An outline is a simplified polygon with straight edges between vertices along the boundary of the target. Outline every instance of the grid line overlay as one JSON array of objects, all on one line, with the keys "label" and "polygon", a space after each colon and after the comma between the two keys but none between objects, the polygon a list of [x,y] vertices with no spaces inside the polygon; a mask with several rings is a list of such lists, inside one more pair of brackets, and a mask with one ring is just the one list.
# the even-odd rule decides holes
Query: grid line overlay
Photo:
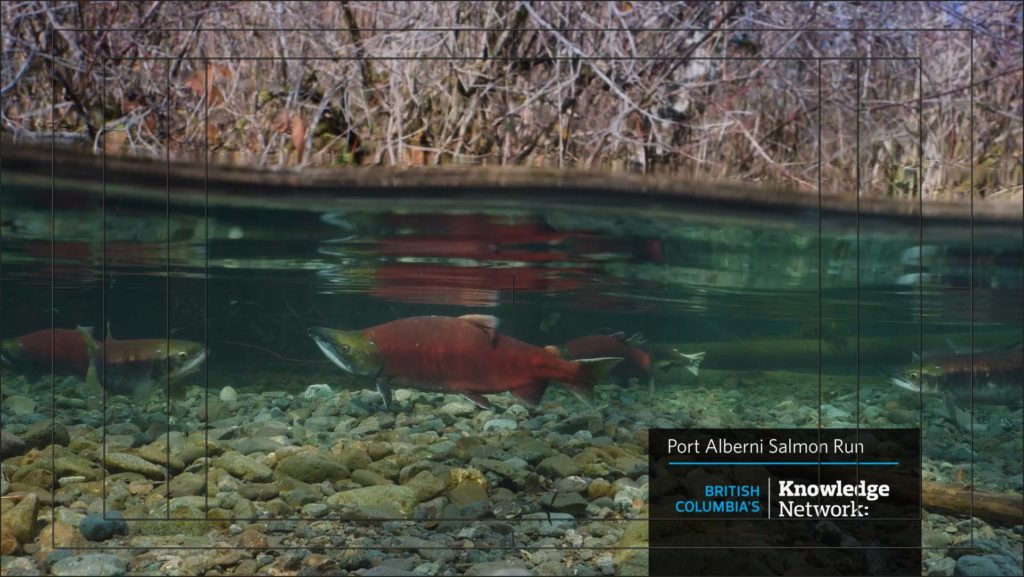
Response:
[{"label": "grid line overlay", "polygon": [[[747,30],[763,32],[790,31],[857,32],[862,31],[896,32],[900,31],[933,32],[971,32],[971,81],[969,85],[970,97],[971,156],[972,160],[970,179],[971,227],[971,258],[970,262],[971,278],[971,319],[970,323],[971,347],[971,365],[972,369],[971,382],[972,388],[971,411],[971,480],[974,480],[974,413],[975,409],[974,394],[974,355],[973,351],[974,329],[974,278],[975,274],[973,210],[974,180],[973,170],[974,94],[973,46],[974,38],[974,29],[957,29],[953,28],[933,29],[845,29],[841,30],[831,29],[745,29],[741,28],[719,29],[699,29],[673,28],[671,29],[620,29],[620,31],[662,31],[666,32],[705,31],[725,34]],[[821,286],[822,265],[821,204],[821,73],[821,60],[854,60],[859,70],[861,61],[876,60],[910,60],[918,62],[918,86],[919,114],[923,115],[923,84],[920,80],[922,76],[921,57],[864,58],[860,57],[809,58],[775,58],[767,57],[745,58],[741,57],[731,58],[698,58],[690,57],[691,60],[809,60],[816,61],[819,70],[818,81],[819,105],[818,115],[819,119],[818,128],[818,192],[819,210],[818,214],[819,304],[819,372],[818,377],[819,391],[819,430],[821,426],[820,412],[821,408],[821,358],[822,330],[821,301],[822,297]],[[209,352],[208,321],[209,233],[208,209],[209,187],[208,183],[209,167],[209,153],[208,136],[204,136],[205,146],[204,164],[207,176],[205,187],[206,199],[204,217],[205,224],[204,233],[206,241],[204,287],[204,341]],[[51,235],[50,276],[51,328],[54,328],[54,312],[55,234],[56,230],[55,221],[56,206],[55,201],[55,165],[53,159],[56,143],[56,126],[51,136]],[[169,346],[170,334],[170,205],[170,147],[168,142],[167,151],[167,226],[168,230],[167,243],[167,340]],[[918,145],[919,157],[918,192],[920,225],[919,230],[919,238],[923,241],[923,199],[921,195],[923,176],[923,123],[919,121],[919,140]],[[103,198],[103,254],[102,271],[104,292],[106,284],[106,186],[106,147],[103,151],[102,171],[104,181]],[[53,98],[51,104],[51,118],[55,120],[56,92],[53,75],[55,66],[52,37],[55,30],[80,31],[84,29],[62,28],[50,30],[51,38],[51,59],[49,64],[51,75],[51,90]],[[860,377],[859,362],[860,304],[858,295],[857,313],[858,317],[858,355],[857,388],[858,416],[860,409]],[[919,261],[919,302],[923,304],[923,246],[919,246],[921,250]],[[170,430],[170,384],[168,371],[167,391],[168,395],[167,417],[168,417],[167,440],[168,462],[164,464],[169,466],[170,448],[169,436]],[[55,370],[51,358],[51,398],[54,423],[56,416],[55,393]],[[198,32],[231,31],[288,31],[292,29],[206,29],[198,28]],[[644,59],[644,57],[614,58],[588,57],[573,57],[564,60],[629,60]],[[204,88],[204,123],[208,123],[209,117],[208,88],[209,90],[208,78]],[[506,58],[489,57],[450,57],[442,60],[506,60]],[[209,406],[208,361],[204,368],[205,403]],[[454,30],[461,31],[473,31],[472,27],[454,29],[402,29],[401,32]],[[170,74],[169,57],[142,59],[168,60],[167,75],[168,91],[167,107],[170,108]],[[920,310],[919,319],[921,323],[919,335],[919,346],[923,347],[923,306],[919,306]],[[622,522],[647,521],[646,517],[626,519],[599,519],[609,522]],[[478,522],[499,521],[506,522],[510,520],[484,519],[439,519],[437,520],[470,521]],[[188,57],[180,57],[181,60],[201,60],[205,63],[217,58],[205,56],[200,58]],[[377,520],[371,521],[340,519],[346,521],[359,523],[376,524],[387,520]],[[106,387],[103,391],[104,405],[104,436],[106,433]],[[243,58],[231,57],[236,60],[280,60],[280,58]],[[304,60],[318,60],[327,58],[313,57],[296,57],[289,59]],[[406,60],[409,58],[378,58],[370,57],[371,60]],[[284,517],[269,519],[277,521],[298,520],[308,520]],[[104,321],[106,319],[106,299],[104,295],[102,304]],[[104,502],[104,515],[106,511],[106,484],[103,482]],[[161,547],[158,549],[194,549],[194,547]],[[338,57],[328,57],[335,60],[354,60],[360,58]],[[642,547],[609,547],[613,549],[647,549]],[[117,549],[122,547],[87,547],[86,549]],[[858,196],[857,200],[858,208],[857,216],[859,225],[859,187],[860,181],[858,174]],[[971,487],[971,512],[973,517],[973,481]],[[921,392],[921,416],[923,425],[923,390]],[[598,519],[576,518],[576,522],[593,521]],[[397,547],[388,547],[388,549],[425,549],[422,547],[405,548]],[[970,549],[966,547],[942,547],[946,550],[961,549]],[[680,57],[650,57],[650,59],[677,59]],[[860,273],[859,266],[859,226],[858,227],[858,278]],[[971,532],[971,548],[973,548],[974,530],[972,523]],[[170,116],[168,112],[168,140],[170,137]],[[293,31],[315,31],[320,29],[299,29]],[[106,76],[104,67],[103,77],[104,83],[104,101]],[[364,29],[364,31],[380,31],[386,29]],[[338,520],[330,516],[319,520]],[[167,485],[168,501],[170,497],[169,481]],[[274,549],[289,549],[289,547],[268,547]],[[858,152],[857,170],[859,174],[860,167]],[[109,31],[122,31],[129,30],[114,28]],[[859,416],[857,422],[857,429],[861,428]],[[209,66],[206,66],[205,75],[209,75]],[[395,520],[415,522],[404,518]],[[544,549],[547,547],[529,547],[533,549]],[[104,442],[103,453],[106,454],[106,443]],[[858,106],[857,112],[858,124],[860,111]],[[615,32],[615,28],[602,31]],[[502,549],[506,547],[488,547],[494,549]],[[857,288],[859,294],[860,284],[858,279]],[[294,549],[306,549],[306,547],[294,547]],[[359,547],[342,547],[352,549],[359,549]],[[449,549],[449,547],[439,547],[436,549]],[[500,29],[477,29],[481,30],[502,30]],[[207,426],[206,430],[207,440],[209,430]],[[102,137],[106,136],[105,126]],[[206,498],[208,504],[209,496],[207,491]],[[208,464],[204,468],[208,474]],[[518,549],[523,547],[518,546],[510,548]],[[549,31],[546,29],[536,29],[540,31]],[[167,468],[168,482],[170,473]],[[324,31],[340,29],[322,29]],[[859,128],[858,130],[858,148],[859,146]],[[526,31],[531,29],[516,29]],[[51,426],[51,441],[53,431]],[[554,58],[559,61],[563,58]],[[1024,203],[1021,210],[1024,212]],[[174,29],[163,29],[169,31]],[[209,510],[207,505],[207,516]],[[168,508],[168,519],[170,513]],[[104,469],[104,479],[106,474]]]}]

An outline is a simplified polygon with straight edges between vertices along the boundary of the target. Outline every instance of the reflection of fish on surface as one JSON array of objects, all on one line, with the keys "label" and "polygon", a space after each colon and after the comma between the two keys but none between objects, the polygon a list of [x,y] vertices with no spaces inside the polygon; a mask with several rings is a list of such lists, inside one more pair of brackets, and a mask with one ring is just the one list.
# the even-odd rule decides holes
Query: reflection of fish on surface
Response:
[{"label": "reflection of fish on surface", "polygon": [[424,263],[396,263],[380,266],[374,270],[374,284],[370,290],[370,294],[381,298],[433,304],[455,304],[469,306],[493,306],[497,304],[502,290],[511,291],[514,274],[516,291],[557,292],[573,290],[582,284],[587,272],[580,269],[549,269],[533,267],[471,267]]},{"label": "reflection of fish on surface", "polygon": [[2,341],[0,348],[0,364],[5,369],[19,373],[33,379],[44,374],[50,374],[52,369],[54,375],[69,375],[85,377],[89,364],[89,353],[83,333],[91,333],[91,328],[80,327],[76,329],[46,329]]},{"label": "reflection of fish on surface", "polygon": [[[157,391],[180,382],[181,378],[197,370],[206,357],[206,351],[200,343],[185,340],[141,339],[114,340],[108,326],[106,338],[102,343],[95,342],[90,334],[83,332],[90,355],[90,361],[86,379],[87,387],[91,394],[98,395],[102,387],[111,393],[131,396],[136,403],[144,403]],[[170,392],[173,397],[180,397],[184,392],[184,388],[171,386]]]},{"label": "reflection of fish on surface", "polygon": [[513,222],[490,215],[478,214],[456,215],[449,214],[403,215],[391,215],[384,217],[385,224],[397,232],[378,241],[374,251],[383,254],[407,256],[422,256],[527,262],[563,262],[607,255],[618,255],[642,262],[662,262],[661,246],[657,239],[630,237],[625,238],[596,235],[590,232],[557,230],[545,222]]},{"label": "reflection of fish on surface", "polygon": [[[611,258],[661,262],[660,245],[658,239],[606,237],[586,231],[556,229],[544,220],[486,214],[413,214],[389,213],[381,217],[382,235],[359,245],[359,254],[388,257],[372,269],[374,283],[369,291],[380,298],[437,304],[456,304],[470,306],[493,306],[499,302],[502,290],[557,292],[573,290],[602,274],[596,261]],[[356,247],[340,246],[320,249],[327,254],[343,256]],[[611,306],[622,307],[621,299],[606,297]],[[345,224],[346,230],[354,230],[355,225]]]},{"label": "reflection of fish on surface", "polygon": [[563,345],[559,351],[567,358],[574,359],[605,356],[621,357],[625,360],[613,370],[613,375],[627,380],[633,378],[642,378],[648,381],[649,390],[653,393],[654,387],[654,367],[667,372],[674,366],[681,365],[694,375],[699,375],[699,364],[703,361],[704,353],[684,354],[671,347],[655,345],[640,348],[646,344],[642,334],[638,333],[628,338],[621,332],[609,335],[591,335],[577,338]]},{"label": "reflection of fish on surface", "polygon": [[547,333],[558,323],[561,318],[561,313],[557,312],[554,312],[547,315],[541,322],[539,327],[541,331]]},{"label": "reflection of fish on surface", "polygon": [[915,393],[943,397],[952,420],[962,425],[957,408],[975,405],[1018,406],[1024,398],[1024,350],[1020,343],[1010,348],[973,352],[960,352],[944,354],[928,353],[916,359],[897,376],[891,377],[891,383],[901,389]]},{"label": "reflection of fish on surface", "polygon": [[58,242],[28,240],[21,242],[12,240],[11,247],[5,249],[15,253],[20,251],[30,258],[48,261],[53,258],[53,271],[48,266],[44,269],[32,268],[26,273],[30,276],[49,278],[52,274],[54,278],[68,281],[94,278],[96,274],[95,268],[97,260],[91,243],[66,241]]},{"label": "reflection of fish on surface", "polygon": [[496,318],[482,315],[468,315],[460,317],[422,316],[397,320],[361,330],[345,331],[327,328],[314,328],[309,331],[316,344],[331,361],[348,373],[374,378],[386,408],[391,406],[391,385],[462,394],[480,407],[491,406],[483,395],[509,392],[533,406],[541,400],[549,381],[564,383],[576,393],[585,393],[607,374],[621,358],[603,358],[568,361],[544,349],[498,333]]}]

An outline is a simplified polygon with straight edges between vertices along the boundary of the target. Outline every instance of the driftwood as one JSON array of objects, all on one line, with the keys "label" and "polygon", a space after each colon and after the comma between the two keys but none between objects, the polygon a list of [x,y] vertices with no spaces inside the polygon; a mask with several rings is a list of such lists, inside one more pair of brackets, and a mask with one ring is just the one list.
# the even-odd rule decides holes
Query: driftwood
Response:
[{"label": "driftwood", "polygon": [[931,512],[967,516],[972,514],[971,504],[973,500],[973,516],[993,524],[1004,525],[1019,525],[1024,523],[1024,496],[1013,493],[1000,493],[978,490],[950,484],[945,484],[932,481],[924,481],[922,487],[923,507]]}]

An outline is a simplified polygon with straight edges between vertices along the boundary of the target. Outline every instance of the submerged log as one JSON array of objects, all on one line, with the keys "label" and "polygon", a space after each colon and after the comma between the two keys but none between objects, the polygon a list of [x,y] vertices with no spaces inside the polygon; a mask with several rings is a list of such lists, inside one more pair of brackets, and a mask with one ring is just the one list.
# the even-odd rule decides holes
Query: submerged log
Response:
[{"label": "submerged log", "polygon": [[[1005,525],[1019,525],[1024,523],[1024,496],[1013,493],[1001,493],[978,490],[950,484],[946,484],[933,481],[924,481],[922,488],[923,507],[931,512],[964,516],[974,516],[992,524]],[[971,506],[973,500],[973,512]]]}]

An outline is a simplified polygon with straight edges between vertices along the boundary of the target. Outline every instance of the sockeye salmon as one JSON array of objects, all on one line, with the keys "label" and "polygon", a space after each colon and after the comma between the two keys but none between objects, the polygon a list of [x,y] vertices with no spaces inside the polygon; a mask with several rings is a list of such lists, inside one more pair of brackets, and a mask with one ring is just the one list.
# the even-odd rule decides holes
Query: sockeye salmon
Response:
[{"label": "sockeye salmon", "polygon": [[[145,403],[157,391],[178,383],[180,378],[198,369],[206,357],[206,351],[200,343],[182,340],[146,339],[114,340],[108,325],[106,339],[101,343],[96,343],[89,334],[83,332],[90,358],[86,381],[90,393],[97,394],[102,388],[111,393],[131,396],[136,403]],[[172,386],[170,392],[172,396],[180,396],[184,391],[179,387]]]},{"label": "sockeye salmon", "polygon": [[360,330],[346,331],[320,327],[310,329],[309,334],[324,354],[340,368],[351,374],[376,378],[376,386],[387,409],[392,405],[391,385],[461,394],[484,409],[491,405],[483,395],[510,392],[530,405],[536,405],[541,399],[550,380],[564,383],[576,392],[586,392],[609,372],[622,358],[602,358],[568,361],[549,351],[497,332],[498,319],[480,314],[458,317],[424,316],[402,319]]},{"label": "sockeye salmon", "polygon": [[576,359],[598,357],[621,357],[625,360],[613,369],[612,374],[627,380],[631,378],[642,378],[647,380],[650,392],[654,391],[654,366],[666,371],[676,364],[683,363],[692,374],[697,375],[704,353],[684,354],[670,348],[658,349],[658,359],[654,360],[652,354],[637,346],[645,343],[642,334],[638,333],[627,339],[624,333],[619,332],[609,335],[591,335],[577,338],[564,344],[560,349],[552,348],[568,359]]},{"label": "sockeye salmon", "polygon": [[[990,405],[999,405],[1020,400],[1024,383],[1024,352],[1019,344],[1010,349],[940,355],[927,355],[911,364],[902,374],[891,379],[893,384],[905,390],[932,395],[942,395],[961,404],[974,403]],[[972,365],[974,386],[972,392]]]},{"label": "sockeye salmon", "polygon": [[37,376],[50,373],[52,368],[54,375],[69,375],[85,377],[89,364],[89,354],[83,332],[91,332],[90,328],[80,327],[76,329],[48,329],[38,331],[14,338],[3,340],[0,346],[0,364],[4,368],[33,378]]}]

